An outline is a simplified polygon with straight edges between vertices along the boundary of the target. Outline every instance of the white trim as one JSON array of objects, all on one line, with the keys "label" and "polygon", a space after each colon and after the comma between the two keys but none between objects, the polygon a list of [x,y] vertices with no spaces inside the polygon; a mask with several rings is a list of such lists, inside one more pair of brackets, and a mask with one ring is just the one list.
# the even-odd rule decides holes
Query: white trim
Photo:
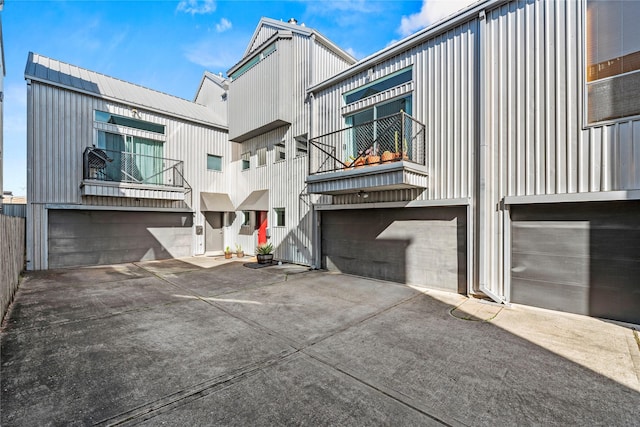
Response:
[{"label": "white trim", "polygon": [[545,195],[513,196],[508,196],[504,198],[504,203],[508,205],[527,204],[554,203],[588,202],[640,200],[640,189],[634,190],[627,190],[600,192],[572,193]]},{"label": "white trim", "polygon": [[129,211],[152,212],[164,212],[187,213],[195,213],[194,211],[188,208],[166,208],[144,207],[111,206],[82,205],[68,204],[61,204],[49,203],[43,205],[46,210],[52,209],[55,210],[84,210],[107,211]]},{"label": "white trim", "polygon": [[314,209],[318,211],[343,210],[360,209],[400,208],[417,208],[436,207],[459,206],[468,206],[471,202],[471,198],[460,198],[456,199],[423,200],[409,201],[387,202],[371,203],[349,204],[314,204]]}]

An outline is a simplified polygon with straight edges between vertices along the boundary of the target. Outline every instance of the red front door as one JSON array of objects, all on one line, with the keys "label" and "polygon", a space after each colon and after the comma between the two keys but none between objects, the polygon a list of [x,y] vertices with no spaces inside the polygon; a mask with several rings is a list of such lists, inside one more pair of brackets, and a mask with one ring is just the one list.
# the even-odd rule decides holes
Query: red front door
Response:
[{"label": "red front door", "polygon": [[257,211],[258,236],[258,245],[267,244],[267,211]]}]

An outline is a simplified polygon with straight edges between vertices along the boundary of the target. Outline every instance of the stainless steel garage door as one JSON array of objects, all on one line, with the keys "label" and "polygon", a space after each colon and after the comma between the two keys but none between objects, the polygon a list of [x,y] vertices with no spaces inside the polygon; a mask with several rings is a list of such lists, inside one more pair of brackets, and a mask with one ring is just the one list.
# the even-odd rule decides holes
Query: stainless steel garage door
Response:
[{"label": "stainless steel garage door", "polygon": [[192,213],[186,213],[102,211],[50,210],[48,216],[48,256],[49,268],[72,266],[109,264],[147,260],[182,257],[191,255],[192,234]]},{"label": "stainless steel garage door", "polygon": [[513,206],[511,211],[512,225],[512,251],[511,298],[513,302],[564,311],[636,323],[640,323],[640,202],[608,202],[604,203],[581,203],[554,205]]},{"label": "stainless steel garage door", "polygon": [[323,268],[361,276],[414,284],[466,293],[466,208],[449,207],[444,208],[377,209],[357,210],[324,211],[321,216],[322,252]]}]

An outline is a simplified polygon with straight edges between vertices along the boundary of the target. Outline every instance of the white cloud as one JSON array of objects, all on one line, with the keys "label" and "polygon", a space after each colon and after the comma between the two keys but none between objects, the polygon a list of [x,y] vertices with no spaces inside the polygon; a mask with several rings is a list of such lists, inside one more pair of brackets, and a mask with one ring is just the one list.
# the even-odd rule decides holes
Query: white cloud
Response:
[{"label": "white cloud", "polygon": [[478,0],[424,0],[420,12],[407,16],[402,16],[400,27],[397,31],[403,36],[407,36],[440,20],[456,12],[477,1]]},{"label": "white cloud", "polygon": [[239,40],[235,38],[231,39],[227,38],[225,40],[217,39],[207,39],[193,44],[184,48],[185,57],[191,62],[214,72],[223,71],[225,72],[242,58],[240,52],[244,52],[246,40]]},{"label": "white cloud", "polygon": [[216,24],[216,31],[220,33],[228,30],[232,28],[232,23],[228,20],[224,18],[222,18],[219,23]]},{"label": "white cloud", "polygon": [[215,0],[181,0],[178,5],[176,11],[184,12],[192,15],[201,14],[208,14],[213,13],[216,9],[216,4]]}]

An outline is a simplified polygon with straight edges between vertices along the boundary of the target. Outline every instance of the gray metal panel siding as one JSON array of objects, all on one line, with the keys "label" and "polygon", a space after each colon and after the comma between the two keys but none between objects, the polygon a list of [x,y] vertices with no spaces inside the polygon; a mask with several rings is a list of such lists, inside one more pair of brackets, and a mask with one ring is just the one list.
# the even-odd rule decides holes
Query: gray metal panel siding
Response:
[{"label": "gray metal panel siding", "polygon": [[2,204],[2,209],[1,214],[8,216],[21,217],[26,218],[26,204],[8,204],[4,203],[6,204]]},{"label": "gray metal panel siding", "polygon": [[[41,231],[46,228],[46,211],[43,204],[79,204],[97,206],[165,208],[178,207],[175,201],[163,200],[108,197],[81,196],[80,185],[82,181],[82,153],[85,148],[95,143],[94,109],[107,111],[126,116],[131,116],[130,106],[40,83],[34,81],[28,87],[28,128],[27,165],[28,203],[34,206],[27,212],[33,212],[33,220],[28,221],[28,258],[35,260],[29,267],[33,269],[46,268],[46,234]],[[228,142],[226,132],[216,128],[140,110],[139,114],[141,119],[165,125],[164,157],[184,161],[185,178],[192,188],[192,194],[186,201],[194,211],[199,212],[199,191],[222,192],[234,191],[230,184],[232,176],[207,170],[206,164],[207,154],[223,156],[223,170],[230,168],[232,146]],[[204,236],[193,236],[193,254],[199,254],[204,252]],[[194,221],[198,225],[204,224],[204,217],[198,212]]]},{"label": "gray metal panel siding", "polygon": [[291,102],[287,88],[290,82],[284,79],[285,65],[290,62],[285,59],[287,40],[279,40],[277,50],[271,54],[245,73],[230,83],[228,103],[229,111],[229,139],[233,139],[260,127],[278,120],[291,121],[290,117],[283,108],[282,104]]},{"label": "gray metal panel siding", "polygon": [[[475,50],[478,21],[473,20],[374,66],[372,80],[378,79],[409,66],[413,66],[413,116],[426,125],[427,165],[429,172],[429,189],[419,196],[419,200],[452,199],[471,196],[473,189],[474,162],[473,157],[476,137],[475,102],[475,72],[478,67]],[[344,103],[342,94],[366,84],[367,73],[362,72],[316,94],[314,119],[316,136],[344,128],[345,124],[340,111]],[[399,196],[405,196],[403,192],[393,192]]]},{"label": "gray metal panel siding", "polygon": [[[306,193],[304,181],[307,171],[307,157],[295,157],[295,146],[292,141],[297,132],[303,132],[304,127],[302,122],[295,127],[286,126],[261,135],[243,143],[243,148],[252,152],[250,170],[240,171],[240,161],[236,162],[238,173],[234,192],[231,196],[235,206],[239,205],[252,191],[269,189],[269,204],[268,221],[271,237],[270,242],[274,244],[276,257],[287,261],[305,264],[311,264],[311,218],[309,197]],[[241,244],[247,253],[253,253],[256,243],[256,233],[247,234],[240,229],[242,218],[239,214],[233,225],[233,230],[237,235],[235,243]],[[275,162],[275,151],[272,147],[284,139],[286,143],[286,160]],[[267,147],[267,156],[266,165],[257,167],[256,149]],[[276,227],[276,218],[274,208],[285,208],[285,227]]]},{"label": "gray metal panel siding", "polygon": [[310,86],[314,85],[331,77],[349,67],[351,64],[346,61],[325,45],[316,41],[314,41],[312,57],[313,68],[311,71],[312,75],[310,81]]},{"label": "gray metal panel siding", "polygon": [[263,24],[255,38],[253,43],[248,52],[252,53],[253,52],[262,46],[262,44],[275,35],[280,29],[274,27],[267,24]]},{"label": "gray metal panel siding", "polygon": [[583,114],[583,82],[584,68],[582,26],[583,2],[552,1],[511,2],[487,15],[487,61],[491,82],[488,100],[489,137],[499,150],[496,171],[500,186],[496,197],[626,190],[640,188],[640,120],[620,120],[614,123],[587,128]]}]

